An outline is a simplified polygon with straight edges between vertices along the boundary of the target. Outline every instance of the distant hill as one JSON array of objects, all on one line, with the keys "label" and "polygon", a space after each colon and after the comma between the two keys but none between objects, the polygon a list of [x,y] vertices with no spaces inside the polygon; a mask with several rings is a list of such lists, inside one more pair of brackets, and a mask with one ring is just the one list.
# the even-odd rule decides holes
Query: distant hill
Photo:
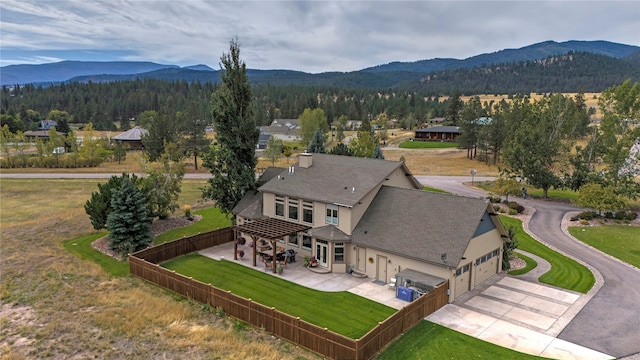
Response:
[{"label": "distant hill", "polygon": [[33,65],[13,65],[5,66],[0,68],[0,84],[4,85],[49,82],[60,82],[68,80],[78,76],[104,74],[134,74],[170,68],[179,68],[178,66],[172,65],[164,65],[151,62],[99,62],[77,61],[63,61],[61,62]]},{"label": "distant hill", "polygon": [[[599,61],[607,64],[601,69],[596,69],[593,64],[593,59],[581,56],[572,65],[581,67],[581,76],[602,76],[602,69],[607,68],[606,78],[615,79],[635,77],[635,71],[626,64],[634,64],[633,59],[640,57],[640,47],[603,41],[573,41],[561,42],[548,41],[516,49],[507,49],[491,53],[474,56],[463,60],[442,58],[409,62],[395,62],[351,72],[329,72],[314,74],[290,70],[258,70],[248,69],[247,74],[252,84],[279,86],[289,85],[304,86],[324,86],[346,88],[371,88],[376,89],[399,88],[423,88],[428,83],[436,88],[443,86],[439,81],[450,81],[446,86],[469,91],[478,89],[480,85],[469,83],[468,79],[462,79],[474,68],[484,69],[475,72],[486,73],[481,81],[492,82],[505,74],[504,70],[499,72],[491,71],[492,66],[499,64],[512,64],[511,68],[517,68],[518,64],[566,54],[570,52],[591,54],[600,56]],[[65,61],[57,63],[36,65],[11,65],[0,68],[0,84],[5,85],[31,83],[53,83],[67,81],[76,82],[106,82],[131,80],[139,78],[149,78],[170,81],[195,81],[216,83],[220,81],[219,72],[205,65],[195,65],[181,68],[173,65],[165,65],[148,62],[96,62]],[[594,91],[600,90],[598,83],[611,85],[609,80],[601,78],[599,82],[593,80],[590,87]],[[484,84],[487,89],[498,88],[504,89],[504,85]],[[438,81],[430,80],[425,83],[425,78],[436,79],[427,75],[437,73]],[[581,66],[580,61],[588,61],[590,65]],[[460,71],[459,73],[443,73],[441,71]],[[507,89],[517,88],[517,83]],[[529,73],[531,77],[536,77],[535,73]]]}]

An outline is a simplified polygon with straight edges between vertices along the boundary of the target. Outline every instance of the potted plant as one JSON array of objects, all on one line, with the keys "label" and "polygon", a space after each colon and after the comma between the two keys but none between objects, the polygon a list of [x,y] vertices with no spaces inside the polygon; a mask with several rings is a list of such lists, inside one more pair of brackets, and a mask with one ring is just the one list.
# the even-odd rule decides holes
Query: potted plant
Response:
[{"label": "potted plant", "polygon": [[253,246],[253,241],[251,241],[246,245],[250,248],[254,247]]},{"label": "potted plant", "polygon": [[317,259],[313,256],[309,259],[309,267],[317,267],[318,263]]},{"label": "potted plant", "polygon": [[276,272],[281,275],[283,273],[284,267],[280,265],[280,267],[279,265],[276,269]]},{"label": "potted plant", "polygon": [[244,245],[246,241],[244,237],[239,236],[236,241],[236,243],[240,245]]},{"label": "potted plant", "polygon": [[237,256],[241,258],[243,257],[245,253],[244,250],[239,249],[238,251],[237,249]]}]

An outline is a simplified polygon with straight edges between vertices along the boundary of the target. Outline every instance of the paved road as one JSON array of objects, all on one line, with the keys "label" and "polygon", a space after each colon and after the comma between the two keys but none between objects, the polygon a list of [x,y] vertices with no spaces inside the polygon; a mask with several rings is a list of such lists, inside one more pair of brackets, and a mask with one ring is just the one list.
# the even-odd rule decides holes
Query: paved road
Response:
[{"label": "paved road", "polygon": [[[600,272],[605,282],[600,290],[560,334],[559,338],[620,358],[640,353],[640,271],[613,259],[575,241],[561,231],[561,222],[565,213],[577,209],[569,205],[548,201],[519,199],[518,201],[537,210],[530,221],[529,226],[535,236],[572,257],[588,263]],[[472,182],[471,176],[458,177],[440,176],[415,176],[421,183],[461,195],[473,197],[485,197],[484,191],[464,186],[463,182]],[[0,173],[0,178],[108,178],[114,174],[78,173],[22,174]],[[208,178],[210,174],[186,174],[187,179]],[[492,178],[475,176],[474,181],[484,181]]]},{"label": "paved road", "polygon": [[[566,212],[578,210],[567,204],[549,201],[519,199],[518,201],[536,210],[528,226],[535,236],[564,253],[591,265],[600,272],[604,280],[603,286],[580,312],[558,336],[561,339],[621,358],[640,353],[640,271],[600,253],[567,236],[561,229],[562,218]],[[470,177],[443,177],[415,176],[421,183],[465,196],[480,197],[486,195],[482,191],[465,186],[461,182],[470,182]],[[485,179],[476,177],[476,180],[481,181]]]}]

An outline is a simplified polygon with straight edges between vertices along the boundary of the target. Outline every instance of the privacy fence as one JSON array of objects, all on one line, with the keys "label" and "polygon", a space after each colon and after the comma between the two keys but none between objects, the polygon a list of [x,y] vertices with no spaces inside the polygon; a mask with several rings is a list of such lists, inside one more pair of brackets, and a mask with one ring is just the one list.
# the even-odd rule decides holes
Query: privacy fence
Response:
[{"label": "privacy fence", "polygon": [[129,256],[130,272],[134,275],[198,302],[209,305],[213,308],[222,308],[226,314],[256,327],[260,327],[273,334],[331,359],[370,359],[391,341],[415,325],[425,317],[448,303],[447,291],[449,286],[448,282],[410,303],[376,326],[360,339],[352,339],[317,326],[295,317],[218,288],[201,282],[162,267],[158,264],[173,258],[210,247],[223,244],[235,240],[232,228],[226,228],[162,244],[136,253]]}]

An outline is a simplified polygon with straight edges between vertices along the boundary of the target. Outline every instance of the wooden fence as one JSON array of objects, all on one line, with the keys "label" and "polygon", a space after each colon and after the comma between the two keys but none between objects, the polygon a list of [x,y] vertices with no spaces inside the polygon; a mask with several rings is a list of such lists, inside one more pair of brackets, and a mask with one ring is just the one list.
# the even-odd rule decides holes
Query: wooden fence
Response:
[{"label": "wooden fence", "polygon": [[448,302],[448,282],[419,298],[398,311],[375,327],[360,339],[352,339],[284,313],[272,307],[268,307],[232,293],[161,267],[158,263],[183,255],[210,247],[223,244],[234,240],[233,230],[226,228],[163,244],[129,255],[130,273],[200,303],[207,304],[213,308],[222,308],[227,315],[264,329],[272,334],[332,359],[370,359],[390,342]]}]

